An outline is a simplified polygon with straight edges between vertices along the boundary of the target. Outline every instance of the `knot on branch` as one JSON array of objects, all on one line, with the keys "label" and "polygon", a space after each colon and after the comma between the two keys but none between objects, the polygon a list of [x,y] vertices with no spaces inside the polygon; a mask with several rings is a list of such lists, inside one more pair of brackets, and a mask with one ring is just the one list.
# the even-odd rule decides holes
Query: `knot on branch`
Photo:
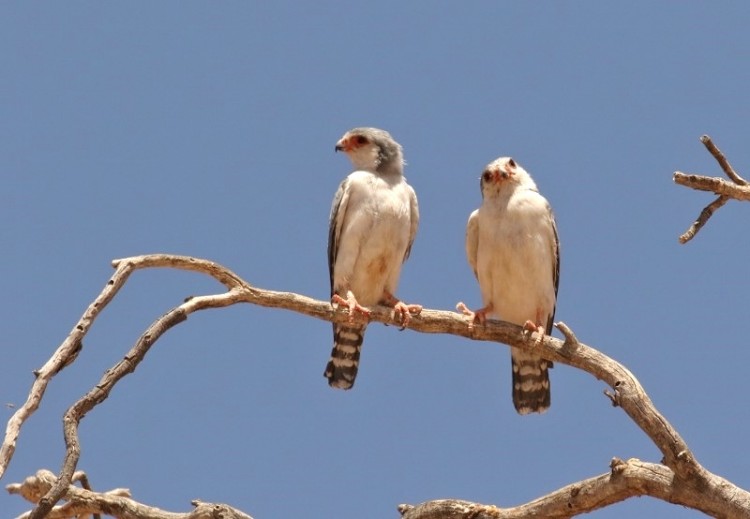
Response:
[{"label": "knot on branch", "polygon": [[613,388],[614,391],[604,390],[603,392],[610,400],[613,407],[621,407],[621,400],[622,396],[621,391],[625,386],[624,381],[619,380],[614,383]]},{"label": "knot on branch", "polygon": [[673,460],[667,459],[662,462],[674,469],[680,476],[684,478],[697,473],[702,470],[695,459],[692,453],[689,449],[686,448],[681,450],[675,454]]},{"label": "knot on branch", "polygon": [[397,507],[403,519],[427,519],[431,518],[452,519],[492,519],[500,516],[500,509],[491,505],[483,505],[466,501],[453,499],[438,499],[440,500],[429,501],[416,505],[402,504]]},{"label": "knot on branch", "polygon": [[6,490],[11,494],[18,494],[28,501],[35,504],[39,502],[42,498],[50,489],[55,482],[56,478],[52,472],[46,469],[40,469],[35,474],[24,479],[23,483],[14,483],[6,486]]},{"label": "knot on branch", "polygon": [[237,509],[225,504],[206,503],[199,500],[194,500],[190,503],[196,508],[184,519],[253,519],[252,517]]},{"label": "knot on branch", "polygon": [[612,476],[617,476],[622,474],[628,466],[627,462],[617,457],[613,457],[609,464],[611,471]]},{"label": "knot on branch", "polygon": [[579,341],[574,333],[571,328],[568,327],[566,323],[561,321],[553,324],[564,335],[565,339],[562,349],[570,353],[571,353],[578,349],[580,345]]}]

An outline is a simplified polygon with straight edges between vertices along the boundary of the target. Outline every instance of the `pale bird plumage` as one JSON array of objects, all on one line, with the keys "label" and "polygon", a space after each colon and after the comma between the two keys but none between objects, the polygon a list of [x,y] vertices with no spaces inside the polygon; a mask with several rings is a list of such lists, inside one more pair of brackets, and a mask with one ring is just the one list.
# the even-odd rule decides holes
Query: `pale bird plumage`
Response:
[{"label": "pale bird plumage", "polygon": [[[355,169],[340,185],[334,197],[329,224],[328,258],[332,301],[348,305],[351,316],[355,311],[366,312],[363,308],[378,304],[386,304],[393,307],[402,314],[404,324],[408,323],[409,311],[418,311],[417,305],[404,305],[395,296],[403,262],[408,258],[418,228],[419,216],[416,194],[403,176],[404,161],[401,146],[385,131],[373,128],[356,128],[346,133],[336,144],[336,151],[342,151],[348,155]],[[351,321],[347,324],[333,324],[334,342],[330,360],[324,373],[332,387],[348,389],[353,386],[358,370],[360,351],[367,324]]]},{"label": "pale bird plumage", "polygon": [[[511,158],[501,157],[490,163],[484,170],[480,179],[482,202],[481,207],[470,214],[466,232],[466,251],[468,261],[479,283],[484,308],[468,314],[480,321],[489,316],[529,328],[531,322],[533,328],[550,334],[555,312],[559,272],[559,244],[555,222],[549,203],[539,192],[531,176]],[[519,413],[543,412],[550,407],[550,387],[548,370],[553,364],[532,352],[511,348],[513,404]],[[458,307],[466,309],[461,302]]]}]

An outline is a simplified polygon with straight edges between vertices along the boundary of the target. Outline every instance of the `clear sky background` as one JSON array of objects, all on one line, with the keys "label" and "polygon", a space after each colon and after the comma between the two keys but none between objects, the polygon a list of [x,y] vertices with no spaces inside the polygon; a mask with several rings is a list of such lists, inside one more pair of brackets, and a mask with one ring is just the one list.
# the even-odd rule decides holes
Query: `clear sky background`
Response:
[{"label": "clear sky background", "polygon": [[[3,328],[0,365],[0,403],[22,405],[32,382],[32,371],[47,361],[112,274],[111,259],[147,253],[177,253],[218,261],[259,287],[328,298],[326,250],[330,204],[339,182],[352,170],[346,156],[334,154],[334,142],[352,126],[387,128],[405,148],[406,175],[418,194],[423,220],[398,290],[402,299],[436,309],[480,305],[478,286],[466,262],[463,243],[466,218],[480,202],[478,178],[486,162],[510,154],[531,173],[555,210],[563,251],[557,315],[585,342],[629,366],[705,467],[745,488],[750,487],[747,387],[750,206],[730,201],[687,246],[676,240],[713,196],[673,185],[674,170],[723,176],[698,139],[709,133],[740,173],[750,178],[750,34],[747,2],[318,2],[4,3],[0,8],[0,257]],[[162,337],[138,369],[81,423],[81,468],[97,490],[128,486],[139,502],[184,512],[193,498],[232,504],[259,519],[302,517],[396,518],[396,505],[451,497],[504,506],[520,504],[570,483],[606,472],[612,456],[658,462],[662,456],[644,434],[601,393],[607,386],[587,374],[559,364],[552,373],[552,409],[544,415],[521,417],[512,410],[508,347],[371,325],[366,336],[358,380],[352,392],[332,391],[322,375],[332,343],[331,324],[285,311],[246,305],[198,313]],[[76,363],[54,379],[39,411],[26,423],[3,486],[45,467],[58,473],[63,457],[61,414],[119,360],[151,321],[189,296],[222,290],[209,278],[176,271],[137,272],[95,324]],[[642,497],[593,513],[593,518],[698,517],[696,512]],[[1,492],[0,517],[15,517],[29,506]],[[14,410],[1,406],[3,423]]]}]

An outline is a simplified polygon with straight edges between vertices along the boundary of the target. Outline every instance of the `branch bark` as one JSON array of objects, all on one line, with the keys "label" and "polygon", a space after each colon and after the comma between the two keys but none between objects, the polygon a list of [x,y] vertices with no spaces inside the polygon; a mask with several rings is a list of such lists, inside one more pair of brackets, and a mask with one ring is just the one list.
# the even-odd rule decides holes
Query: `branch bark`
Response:
[{"label": "branch bark", "polygon": [[725,180],[721,178],[690,174],[686,174],[678,171],[673,174],[673,181],[677,184],[692,188],[697,190],[713,192],[719,196],[702,210],[699,216],[686,232],[679,237],[680,243],[684,244],[691,240],[717,210],[725,204],[730,198],[742,201],[750,201],[750,186],[732,167],[726,158],[716,146],[708,135],[702,135],[701,141],[716,160],[731,182]]},{"label": "branch bark", "polygon": [[[126,489],[116,489],[101,493],[69,485],[63,496],[66,504],[53,507],[47,515],[45,519],[70,519],[93,515],[106,514],[122,519],[252,519],[252,517],[228,505],[222,504],[205,503],[198,500],[191,501],[195,508],[190,512],[182,513],[169,512],[138,503],[130,498],[130,492]],[[8,485],[9,494],[18,494],[30,501],[35,503],[39,501],[39,496],[44,495],[56,483],[56,477],[52,472],[42,469],[33,476],[28,477],[23,483]],[[17,519],[26,519],[31,516],[31,512],[20,515]]]},{"label": "branch bark", "polygon": [[[531,349],[545,358],[578,368],[607,383],[612,390],[607,393],[613,404],[622,408],[660,450],[663,456],[662,465],[631,460],[614,462],[610,473],[576,483],[519,507],[503,510],[492,506],[453,501],[434,501],[414,507],[402,505],[403,515],[409,519],[432,517],[448,518],[470,506],[471,517],[488,517],[490,512],[495,517],[519,517],[530,514],[552,517],[568,517],[590,511],[630,497],[646,495],[691,507],[716,517],[750,518],[750,493],[709,472],[698,463],[685,442],[664,416],[660,414],[637,379],[626,367],[593,348],[581,343],[564,323],[555,323],[565,337],[564,341],[548,336],[536,343],[537,334],[525,335],[521,327],[508,323],[490,320],[484,325],[468,326],[464,316],[452,311],[424,310],[412,319],[408,328],[416,332],[450,334],[474,340],[500,342],[516,348]],[[321,301],[293,293],[265,290],[251,286],[231,271],[211,261],[181,256],[158,254],[114,260],[115,273],[49,361],[38,371],[27,401],[9,420],[4,442],[0,448],[0,476],[10,462],[22,424],[38,407],[47,384],[51,378],[73,362],[81,350],[82,340],[98,315],[137,269],[168,267],[203,273],[216,279],[227,291],[217,294],[191,297],[154,321],[120,362],[113,366],[89,392],[71,406],[64,416],[65,457],[60,473],[54,480],[44,479],[49,485],[27,517],[33,519],[47,518],[61,499],[69,499],[67,506],[84,490],[71,485],[79,459],[78,428],[81,419],[97,405],[104,401],[118,381],[136,369],[154,343],[170,328],[184,321],[195,311],[244,303],[289,310],[330,322],[343,322],[349,319],[347,308],[334,309],[328,301]],[[391,308],[374,307],[369,320],[399,326],[400,321]],[[160,516],[147,507],[120,517],[144,519],[162,519],[169,516]]]},{"label": "branch bark", "polygon": [[426,502],[416,506],[402,505],[398,507],[403,519],[467,519],[523,519],[531,517],[543,517],[549,519],[567,518],[580,513],[594,511],[635,496],[649,496],[668,502],[696,509],[717,517],[741,517],[726,509],[721,499],[712,499],[708,503],[690,481],[675,477],[674,472],[664,465],[644,462],[637,459],[621,460],[615,457],[610,464],[611,471],[561,488],[530,502],[516,507],[502,508],[491,505],[482,505],[459,500],[438,500]]}]

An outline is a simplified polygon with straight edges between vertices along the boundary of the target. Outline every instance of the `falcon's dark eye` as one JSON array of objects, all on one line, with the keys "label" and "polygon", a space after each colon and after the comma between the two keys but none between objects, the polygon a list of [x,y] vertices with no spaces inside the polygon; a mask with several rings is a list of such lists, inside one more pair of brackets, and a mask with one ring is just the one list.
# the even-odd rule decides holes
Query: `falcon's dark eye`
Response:
[{"label": "falcon's dark eye", "polygon": [[516,166],[516,164],[514,160],[515,159],[509,158],[508,163],[509,166],[513,168],[517,167]]},{"label": "falcon's dark eye", "polygon": [[483,181],[488,182],[490,181],[492,177],[492,173],[488,170],[485,170],[482,174],[482,179]]},{"label": "falcon's dark eye", "polygon": [[356,143],[359,145],[364,145],[368,143],[369,142],[367,138],[363,136],[360,135],[356,137]]}]

